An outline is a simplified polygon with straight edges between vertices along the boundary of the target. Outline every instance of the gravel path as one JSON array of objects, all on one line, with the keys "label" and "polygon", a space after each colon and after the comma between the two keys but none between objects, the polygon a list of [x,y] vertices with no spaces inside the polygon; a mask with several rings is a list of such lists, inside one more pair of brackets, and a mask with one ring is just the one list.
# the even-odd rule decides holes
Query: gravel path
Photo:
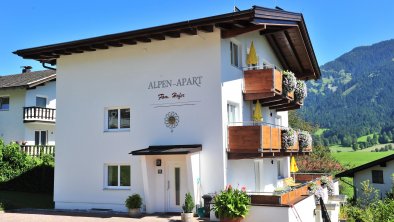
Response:
[{"label": "gravel path", "polygon": [[[18,210],[16,211],[0,213],[0,222],[97,222],[139,222],[169,222],[167,221],[176,222],[181,221],[180,216],[176,215],[168,215],[164,214],[156,215],[145,215],[140,218],[131,218],[124,214],[119,213],[115,214],[106,213],[88,212],[61,211],[42,210]],[[195,222],[203,221],[205,220],[199,220],[195,217]]]}]

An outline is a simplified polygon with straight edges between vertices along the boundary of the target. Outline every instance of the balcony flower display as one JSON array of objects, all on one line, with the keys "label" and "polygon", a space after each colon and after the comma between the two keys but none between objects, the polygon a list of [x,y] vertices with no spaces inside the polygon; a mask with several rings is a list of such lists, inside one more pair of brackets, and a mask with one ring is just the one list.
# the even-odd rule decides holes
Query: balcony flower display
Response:
[{"label": "balcony flower display", "polygon": [[299,146],[301,150],[309,147],[312,145],[312,138],[309,132],[305,131],[300,131],[298,134]]},{"label": "balcony flower display", "polygon": [[294,146],[296,139],[296,134],[294,130],[290,128],[284,128],[286,129],[282,129],[282,148],[286,150],[290,147]]},{"label": "balcony flower display", "polygon": [[302,104],[307,95],[307,88],[305,82],[300,80],[299,80],[296,81],[296,86],[294,91],[295,97],[295,101],[300,103]]},{"label": "balcony flower display", "polygon": [[282,85],[283,89],[283,95],[287,95],[287,93],[293,92],[295,90],[297,81],[293,72],[289,71],[284,71],[283,74],[283,81]]},{"label": "balcony flower display", "polygon": [[248,196],[244,187],[241,190],[232,188],[230,184],[226,189],[222,191],[217,195],[213,199],[214,204],[213,209],[215,213],[216,217],[220,218],[220,221],[224,222],[225,221],[230,222],[230,221],[234,222],[238,222],[242,220],[248,214],[251,201],[250,197]]}]

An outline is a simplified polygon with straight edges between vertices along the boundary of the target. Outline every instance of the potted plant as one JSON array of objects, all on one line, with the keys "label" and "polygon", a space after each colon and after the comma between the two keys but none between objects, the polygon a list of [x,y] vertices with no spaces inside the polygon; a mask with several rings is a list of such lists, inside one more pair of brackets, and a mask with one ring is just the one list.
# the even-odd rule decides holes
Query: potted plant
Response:
[{"label": "potted plant", "polygon": [[296,138],[296,134],[294,130],[291,128],[285,128],[281,130],[282,144],[282,148],[286,150],[290,147],[294,146]]},{"label": "potted plant", "polygon": [[141,213],[140,211],[142,203],[142,199],[140,195],[138,194],[133,194],[133,195],[128,197],[125,202],[126,207],[129,209],[129,216],[132,217],[138,217]]},{"label": "potted plant", "polygon": [[189,192],[185,194],[185,202],[183,206],[182,205],[183,213],[181,213],[181,220],[184,222],[192,222],[193,220],[193,212],[194,204],[193,199],[190,193]]},{"label": "potted plant", "polygon": [[304,131],[300,131],[298,134],[299,146],[301,150],[302,150],[311,146],[312,144],[312,138],[310,134],[308,133],[310,132]]},{"label": "potted plant", "polygon": [[321,181],[321,185],[322,187],[326,187],[326,186],[329,182],[329,178],[326,176],[322,176],[320,180]]},{"label": "potted plant", "polygon": [[282,83],[283,91],[283,95],[286,96],[288,95],[286,94],[293,92],[295,90],[296,86],[296,81],[297,83],[295,76],[293,72],[289,71],[284,71],[283,74]]},{"label": "potted plant", "polygon": [[248,196],[244,187],[241,190],[237,189],[233,189],[230,184],[226,189],[222,191],[217,195],[213,198],[214,204],[213,209],[215,213],[216,217],[220,218],[220,222],[240,222],[248,214],[251,201],[250,197]]},{"label": "potted plant", "polygon": [[303,102],[307,95],[307,89],[306,85],[304,81],[297,80],[296,82],[296,86],[294,92],[295,97],[295,101],[301,104],[303,104]]},{"label": "potted plant", "polygon": [[316,183],[312,181],[308,183],[308,191],[312,194],[314,194],[316,190],[318,187]]}]

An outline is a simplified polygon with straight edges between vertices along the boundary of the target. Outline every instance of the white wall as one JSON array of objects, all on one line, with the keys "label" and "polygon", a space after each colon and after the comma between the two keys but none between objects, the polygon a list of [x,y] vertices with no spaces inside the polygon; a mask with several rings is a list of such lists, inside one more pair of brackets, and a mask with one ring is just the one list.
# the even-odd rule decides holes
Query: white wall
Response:
[{"label": "white wall", "polygon": [[[145,148],[151,145],[191,144],[201,143],[203,147],[201,154],[201,173],[202,193],[214,192],[224,187],[225,183],[224,164],[224,156],[222,128],[220,78],[220,33],[216,31],[212,33],[201,33],[195,36],[184,36],[180,38],[135,45],[61,57],[58,61],[57,80],[57,128],[55,182],[55,190],[54,197],[57,208],[74,208],[74,206],[89,208],[98,203],[114,207],[121,206],[128,195],[135,192],[143,194],[143,182],[141,177],[134,177],[141,175],[141,157],[131,157],[128,153],[133,150]],[[132,185],[130,190],[103,190],[103,167],[105,163],[131,163]],[[104,132],[104,109],[113,106],[123,106],[131,108],[131,131],[119,132]],[[175,80],[195,76],[202,76],[202,86],[176,86],[157,89],[149,89],[149,82],[163,80]],[[175,111],[179,116],[179,125],[172,131],[164,125],[165,114]],[[158,94],[163,93],[168,95],[174,92],[186,94],[183,99],[158,100]],[[168,106],[176,102],[184,102],[172,106]]]},{"label": "white wall", "polygon": [[52,81],[52,82],[45,83],[45,85],[41,86],[37,86],[36,88],[27,90],[26,93],[25,107],[33,106],[36,106],[36,97],[38,96],[42,97],[47,98],[47,108],[56,108],[56,81]]},{"label": "white wall", "polygon": [[[357,191],[357,199],[361,196],[363,192],[362,191],[361,182],[368,180],[370,181],[370,185],[371,185],[375,188],[380,190],[379,194],[380,196],[378,197],[384,197],[386,193],[386,192],[390,191],[393,186],[392,182],[392,178],[391,176],[394,172],[394,160],[392,160],[386,163],[386,167],[376,166],[357,172],[354,175],[354,180],[353,182],[356,187]],[[372,183],[372,170],[382,170],[383,174],[384,184],[380,184]]]},{"label": "white wall", "polygon": [[4,139],[6,143],[13,141],[20,141],[20,142],[24,141],[24,132],[23,113],[23,109],[25,98],[25,94],[26,90],[19,88],[12,89],[0,89],[0,96],[9,96],[10,100],[9,110],[4,111],[0,111],[0,137]]}]

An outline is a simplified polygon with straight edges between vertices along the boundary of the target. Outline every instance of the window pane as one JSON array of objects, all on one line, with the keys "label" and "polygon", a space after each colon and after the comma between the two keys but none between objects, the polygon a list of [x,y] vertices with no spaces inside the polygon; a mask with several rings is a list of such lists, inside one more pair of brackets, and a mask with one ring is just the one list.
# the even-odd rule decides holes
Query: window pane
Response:
[{"label": "window pane", "polygon": [[238,47],[235,43],[233,48],[234,52],[234,65],[238,67]]},{"label": "window pane", "polygon": [[118,110],[116,109],[114,110],[108,110],[108,129],[118,129]]},{"label": "window pane", "polygon": [[108,180],[107,185],[110,186],[118,186],[118,166],[108,166]]},{"label": "window pane", "polygon": [[121,109],[120,112],[120,128],[130,128],[130,109]]},{"label": "window pane", "polygon": [[130,186],[130,166],[120,166],[120,186]]},{"label": "window pane", "polygon": [[36,105],[37,107],[41,107],[45,108],[47,103],[47,99],[43,97],[36,97]]},{"label": "window pane", "polygon": [[9,108],[9,97],[0,97],[0,109],[3,110],[8,110]]},{"label": "window pane", "polygon": [[372,183],[383,184],[384,184],[383,175],[383,171],[379,170],[372,170]]},{"label": "window pane", "polygon": [[47,132],[45,131],[41,131],[41,144],[39,145],[46,145],[47,143]]},{"label": "window pane", "polygon": [[175,168],[175,199],[176,205],[180,205],[180,168]]},{"label": "window pane", "polygon": [[35,131],[35,145],[39,145],[40,139],[40,131]]}]

